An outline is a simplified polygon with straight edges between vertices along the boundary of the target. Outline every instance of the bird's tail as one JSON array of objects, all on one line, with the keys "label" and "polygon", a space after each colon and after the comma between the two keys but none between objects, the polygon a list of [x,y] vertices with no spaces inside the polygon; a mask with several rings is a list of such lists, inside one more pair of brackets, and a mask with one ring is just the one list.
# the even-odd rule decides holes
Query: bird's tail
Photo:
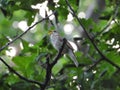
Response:
[{"label": "bird's tail", "polygon": [[76,56],[75,56],[73,51],[71,50],[70,49],[68,53],[69,55],[69,56],[72,60],[76,66],[77,68],[79,65],[79,64],[76,58]]}]

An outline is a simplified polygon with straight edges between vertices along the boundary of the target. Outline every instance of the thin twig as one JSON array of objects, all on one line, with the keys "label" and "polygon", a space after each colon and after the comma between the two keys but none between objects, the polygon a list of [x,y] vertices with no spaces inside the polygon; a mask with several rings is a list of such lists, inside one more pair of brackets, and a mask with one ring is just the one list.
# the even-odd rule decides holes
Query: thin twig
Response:
[{"label": "thin twig", "polygon": [[37,22],[31,26],[24,32],[16,37],[11,41],[7,43],[2,47],[0,48],[0,52],[10,45],[11,44],[15,42],[16,40],[20,38],[24,35],[35,26],[43,21],[47,19],[57,11],[54,11],[53,13],[46,17]]},{"label": "thin twig", "polygon": [[99,49],[89,34],[81,21],[75,13],[75,12],[72,8],[68,1],[69,0],[65,0],[66,2],[66,3],[70,9],[72,13],[72,15],[76,18],[78,22],[82,27],[86,35],[90,41],[93,45],[94,47],[103,59],[115,67],[120,70],[120,67],[113,62],[104,55]]},{"label": "thin twig", "polygon": [[4,66],[8,66],[7,67],[10,71],[11,72],[18,76],[19,78],[25,81],[39,85],[41,88],[42,84],[40,82],[33,80],[28,79],[21,75],[17,72],[11,67],[0,57],[1,62],[2,62],[6,65]]}]

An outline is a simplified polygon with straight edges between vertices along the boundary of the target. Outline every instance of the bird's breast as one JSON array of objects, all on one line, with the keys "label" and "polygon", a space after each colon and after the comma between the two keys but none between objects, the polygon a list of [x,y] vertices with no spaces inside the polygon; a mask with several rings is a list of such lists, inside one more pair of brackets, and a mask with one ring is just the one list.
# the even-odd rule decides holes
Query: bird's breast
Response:
[{"label": "bird's breast", "polygon": [[51,42],[55,49],[59,51],[60,47],[61,48],[63,41],[63,39],[58,35],[52,35],[51,38]]}]

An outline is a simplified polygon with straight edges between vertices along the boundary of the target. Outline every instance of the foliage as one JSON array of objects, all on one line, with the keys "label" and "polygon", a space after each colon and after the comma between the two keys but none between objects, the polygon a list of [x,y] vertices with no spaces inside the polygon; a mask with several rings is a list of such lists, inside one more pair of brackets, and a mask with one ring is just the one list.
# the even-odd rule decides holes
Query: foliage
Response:
[{"label": "foliage", "polygon": [[[92,16],[87,19],[86,18],[82,18],[77,19],[80,12],[86,12],[88,7],[94,0],[90,0],[92,1],[87,3],[86,4],[87,0],[69,0],[69,3],[66,3],[67,0],[60,0],[57,2],[52,2],[55,0],[45,0],[48,1],[47,7],[51,10],[56,12],[54,13],[56,22],[49,19],[49,14],[45,12],[45,18],[39,15],[42,9],[33,9],[31,5],[41,4],[45,2],[44,0],[0,0],[0,10],[1,8],[0,15],[0,60],[3,62],[0,62],[0,90],[46,90],[63,90],[106,90],[119,90],[120,88],[120,55],[120,6],[119,8],[120,0],[105,0],[105,9],[100,11],[96,6],[92,14],[100,16],[96,20]],[[65,24],[69,24],[68,23],[72,24],[74,27],[72,34],[70,34],[68,39],[72,37],[75,44],[77,43],[80,48],[80,50],[78,46],[78,51],[75,52],[75,54],[79,63],[79,67],[75,67],[70,58],[66,55],[61,57],[61,53],[56,51],[52,46],[50,42],[48,33],[50,29],[56,29],[55,25],[59,24],[57,28],[60,33],[63,33]],[[20,25],[21,21],[27,22],[26,26],[27,34],[25,31]],[[69,13],[72,13],[73,18],[71,21],[67,21]],[[71,36],[75,34],[79,35],[78,40]],[[38,23],[36,23],[34,27],[30,27],[38,20],[42,20]],[[81,26],[84,29],[81,35],[80,30]],[[16,74],[16,72],[26,78],[23,78]],[[4,62],[5,61],[9,66],[7,66]],[[64,33],[64,37],[68,37]],[[22,33],[23,35],[19,37]],[[81,43],[78,42],[80,40]],[[74,11],[73,13],[72,8]]]}]

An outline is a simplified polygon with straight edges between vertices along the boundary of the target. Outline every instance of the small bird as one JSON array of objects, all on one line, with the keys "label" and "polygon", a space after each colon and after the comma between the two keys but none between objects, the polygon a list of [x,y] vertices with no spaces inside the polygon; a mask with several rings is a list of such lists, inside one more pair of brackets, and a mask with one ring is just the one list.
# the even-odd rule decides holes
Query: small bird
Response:
[{"label": "small bird", "polygon": [[[63,42],[63,38],[60,36],[58,32],[54,30],[55,31],[51,31],[50,34],[50,39],[51,43],[56,50],[59,51],[62,46]],[[69,56],[76,66],[77,68],[79,64],[74,54],[73,49],[69,42],[67,41],[65,45],[62,53],[64,54],[68,54]]]}]

